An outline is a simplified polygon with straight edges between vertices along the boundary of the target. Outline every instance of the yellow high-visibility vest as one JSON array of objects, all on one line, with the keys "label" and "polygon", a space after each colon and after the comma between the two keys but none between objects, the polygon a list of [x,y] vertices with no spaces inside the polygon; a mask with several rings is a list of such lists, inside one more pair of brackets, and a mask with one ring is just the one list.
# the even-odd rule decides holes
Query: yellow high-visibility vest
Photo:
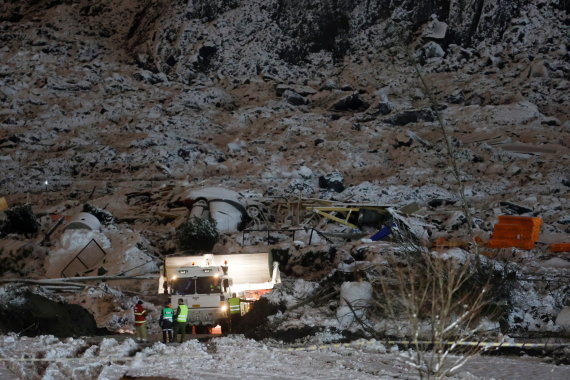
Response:
[{"label": "yellow high-visibility vest", "polygon": [[233,297],[228,299],[230,314],[237,314],[241,313],[240,303],[241,299],[237,297]]},{"label": "yellow high-visibility vest", "polygon": [[188,314],[188,306],[184,305],[179,305],[180,312],[179,313],[177,316],[177,322],[187,322]]}]

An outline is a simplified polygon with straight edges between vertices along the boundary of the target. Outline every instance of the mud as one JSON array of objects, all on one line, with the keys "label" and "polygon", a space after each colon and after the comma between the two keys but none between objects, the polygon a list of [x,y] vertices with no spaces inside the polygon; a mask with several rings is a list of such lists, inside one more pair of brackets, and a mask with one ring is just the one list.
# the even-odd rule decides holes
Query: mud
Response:
[{"label": "mud", "polygon": [[25,292],[0,308],[0,332],[4,334],[11,332],[26,336],[53,335],[59,338],[111,334],[107,329],[98,328],[92,315],[79,305],[56,302],[42,296],[29,292]]},{"label": "mud", "polygon": [[283,311],[286,308],[271,304],[266,298],[262,298],[253,304],[251,310],[242,317],[238,325],[233,327],[235,333],[240,333],[251,339],[260,340],[269,337],[272,332],[268,325],[267,317],[271,315],[276,314],[279,310]]}]

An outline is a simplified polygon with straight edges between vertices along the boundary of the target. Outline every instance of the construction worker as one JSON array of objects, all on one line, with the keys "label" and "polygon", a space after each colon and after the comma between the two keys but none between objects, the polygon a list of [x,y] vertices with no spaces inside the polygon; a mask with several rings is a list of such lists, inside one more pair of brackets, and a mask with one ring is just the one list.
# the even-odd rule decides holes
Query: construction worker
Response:
[{"label": "construction worker", "polygon": [[215,277],[214,277],[210,283],[209,286],[209,293],[207,294],[219,292],[221,291],[220,281],[219,278]]},{"label": "construction worker", "polygon": [[161,315],[159,321],[162,331],[163,335],[163,342],[164,344],[173,342],[173,310],[171,307],[170,303],[166,303],[165,307],[162,310]]},{"label": "construction worker", "polygon": [[148,314],[147,310],[143,307],[143,303],[140,299],[134,307],[134,315],[135,323],[134,321],[135,326],[137,341],[147,342],[147,336],[146,315]]},{"label": "construction worker", "polygon": [[241,319],[241,299],[235,295],[237,293],[233,293],[231,298],[228,299],[230,317],[231,331],[235,333],[237,331],[240,319]]},{"label": "construction worker", "polygon": [[188,306],[184,305],[184,301],[181,297],[178,301],[178,306],[176,312],[174,316],[175,324],[174,335],[174,339],[177,340],[178,334],[181,334],[181,338],[180,343],[184,342],[186,331],[187,322],[188,316]]}]

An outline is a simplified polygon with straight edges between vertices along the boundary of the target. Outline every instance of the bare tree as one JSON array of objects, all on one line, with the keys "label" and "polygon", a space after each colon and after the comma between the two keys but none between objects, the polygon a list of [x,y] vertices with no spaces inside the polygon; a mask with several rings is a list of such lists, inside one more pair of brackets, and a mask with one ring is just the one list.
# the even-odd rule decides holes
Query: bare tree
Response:
[{"label": "bare tree", "polygon": [[[368,332],[379,339],[384,339],[385,332],[379,333],[372,325],[386,321],[399,327],[398,335],[408,340],[414,349],[411,354],[405,357],[406,363],[418,371],[420,378],[424,379],[442,378],[459,368],[471,357],[486,349],[483,345],[467,345],[467,342],[479,341],[482,337],[478,328],[482,310],[486,305],[487,299],[488,285],[474,281],[471,274],[474,268],[472,256],[466,256],[464,263],[440,253],[417,250],[412,260],[398,261],[392,258],[384,268],[374,268],[377,272],[382,273],[380,280],[374,282],[374,300],[368,315],[369,321],[359,320]],[[459,357],[451,354],[461,348],[462,353]]]}]

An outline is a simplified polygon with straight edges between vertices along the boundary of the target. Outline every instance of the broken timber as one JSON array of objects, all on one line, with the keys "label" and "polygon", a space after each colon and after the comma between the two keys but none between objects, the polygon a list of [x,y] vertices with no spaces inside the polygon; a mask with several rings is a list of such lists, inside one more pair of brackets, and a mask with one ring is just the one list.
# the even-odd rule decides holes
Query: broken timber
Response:
[{"label": "broken timber", "polygon": [[[347,226],[353,229],[359,230],[361,228],[355,224],[350,222],[349,220],[354,214],[358,218],[358,213],[362,210],[371,210],[380,213],[387,212],[387,208],[391,206],[351,203],[343,204],[341,203],[335,204],[331,202],[331,206],[310,206],[306,207],[307,210],[324,217]],[[336,216],[335,214],[342,214],[343,217]]]}]

